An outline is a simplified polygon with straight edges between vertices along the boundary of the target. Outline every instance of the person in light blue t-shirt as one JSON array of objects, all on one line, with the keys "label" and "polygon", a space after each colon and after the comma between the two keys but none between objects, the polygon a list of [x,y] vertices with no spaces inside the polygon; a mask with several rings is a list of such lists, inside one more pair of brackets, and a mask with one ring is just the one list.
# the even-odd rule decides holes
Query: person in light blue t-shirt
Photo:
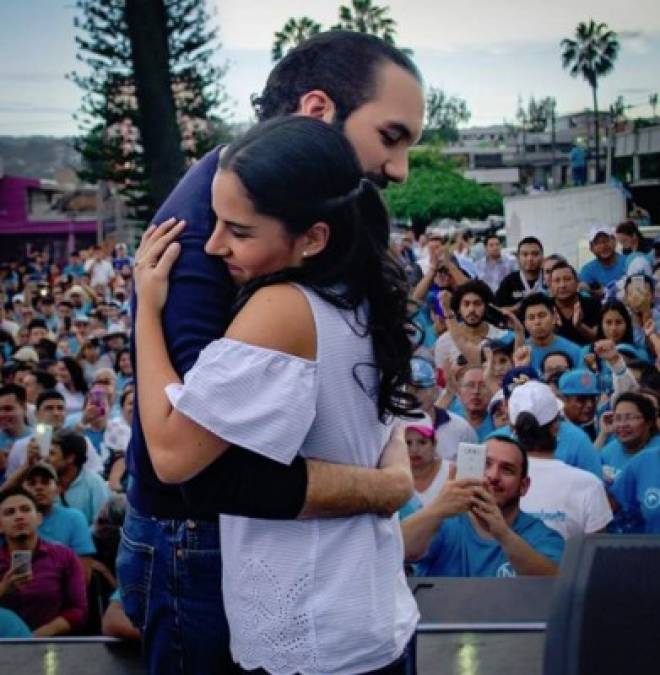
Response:
[{"label": "person in light blue t-shirt", "polygon": [[637,454],[630,461],[616,478],[609,491],[617,506],[626,512],[637,516],[638,527],[628,531],[637,531],[660,534],[660,448],[656,447]]},{"label": "person in light blue t-shirt", "polygon": [[555,311],[553,301],[549,296],[541,293],[535,293],[523,299],[520,309],[520,313],[526,330],[529,334],[526,344],[531,350],[531,365],[537,372],[541,372],[543,361],[546,355],[555,352],[563,352],[569,356],[573,364],[578,364],[580,356],[580,347],[569,340],[555,334]]},{"label": "person in light blue t-shirt", "polygon": [[39,535],[43,538],[69,547],[79,556],[92,556],[97,552],[86,519],[82,512],[77,509],[59,504],[59,490],[56,470],[49,464],[41,462],[34,465],[26,472],[22,487],[32,494],[42,515],[42,521],[38,528]]},{"label": "person in light blue t-shirt", "polygon": [[579,275],[579,280],[593,292],[604,292],[608,285],[613,284],[623,277],[626,271],[627,257],[616,252],[615,248],[616,242],[613,231],[609,228],[604,226],[598,226],[591,229],[589,235],[589,247],[595,258],[584,265],[581,269]]},{"label": "person in light blue t-shirt", "polygon": [[[656,515],[653,499],[653,486],[660,484],[660,463],[657,467],[652,460],[639,460],[640,456],[660,450],[660,435],[657,430],[657,411],[654,403],[645,395],[628,391],[617,398],[612,417],[613,429],[616,437],[603,448],[602,455],[604,479],[620,508],[615,509],[614,518],[608,527],[608,531],[619,534],[646,531],[660,531],[660,523],[657,530],[647,530],[647,518],[660,520],[660,515]],[[625,474],[627,478],[619,484],[619,478]],[[632,465],[632,472],[627,472]],[[649,496],[645,494],[650,489]]]},{"label": "person in light blue t-shirt", "polygon": [[529,488],[527,455],[511,436],[502,434],[499,430],[486,441],[486,465],[484,479],[469,479],[455,480],[455,468],[439,495],[425,507],[403,520],[401,524],[407,561],[417,561],[417,574],[424,576],[483,577],[507,577],[519,575],[555,575],[564,547],[563,537],[536,518],[519,510],[519,501]]},{"label": "person in light blue t-shirt", "polygon": [[31,631],[22,619],[14,611],[0,607],[0,638],[25,638],[29,639],[33,637]]}]

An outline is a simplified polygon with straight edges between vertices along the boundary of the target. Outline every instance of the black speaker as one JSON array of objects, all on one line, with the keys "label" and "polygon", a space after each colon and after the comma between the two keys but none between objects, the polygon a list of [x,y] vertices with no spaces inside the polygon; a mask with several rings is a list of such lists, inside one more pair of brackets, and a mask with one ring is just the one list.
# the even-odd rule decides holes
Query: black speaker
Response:
[{"label": "black speaker", "polygon": [[660,672],[660,536],[642,535],[590,535],[568,540],[561,564],[547,628],[544,661],[544,675],[626,675]]}]

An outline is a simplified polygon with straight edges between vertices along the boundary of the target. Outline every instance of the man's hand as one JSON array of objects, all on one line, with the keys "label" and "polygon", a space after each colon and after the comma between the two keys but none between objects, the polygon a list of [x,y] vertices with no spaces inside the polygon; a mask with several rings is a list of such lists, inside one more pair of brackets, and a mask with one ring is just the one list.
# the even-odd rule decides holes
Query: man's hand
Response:
[{"label": "man's hand", "polygon": [[408,501],[414,493],[414,484],[408,451],[405,439],[405,426],[397,424],[393,429],[389,440],[384,449],[379,462],[379,468],[389,476],[399,487],[399,503],[393,507],[392,512],[383,515],[390,515]]},{"label": "man's hand", "polygon": [[478,490],[483,489],[484,483],[482,480],[474,479],[466,479],[456,480],[456,465],[452,464],[449,469],[448,478],[440,492],[431,502],[432,507],[436,514],[444,518],[453,516],[470,510],[474,502],[475,496]]},{"label": "man's hand", "polygon": [[490,491],[484,487],[480,487],[475,490],[475,495],[472,501],[471,510],[480,526],[499,541],[511,531],[503,516],[501,510],[497,504],[494,497]]},{"label": "man's hand", "polygon": [[583,314],[581,304],[577,299],[573,306],[572,321],[573,325],[577,328],[581,324],[583,320]]},{"label": "man's hand", "polygon": [[515,350],[513,357],[513,362],[515,367],[526,367],[530,366],[531,362],[531,348],[527,345],[523,345]]},{"label": "man's hand", "polygon": [[446,290],[442,290],[439,294],[439,299],[442,310],[445,318],[449,318],[453,316],[453,311],[451,307],[452,293]]},{"label": "man's hand", "polygon": [[41,460],[40,447],[38,442],[34,437],[29,440],[27,447],[26,460],[26,466],[30,467]]},{"label": "man's hand", "polygon": [[622,358],[616,348],[614,341],[609,339],[595,341],[593,349],[596,356],[603,359],[611,366],[617,363]]},{"label": "man's hand", "polygon": [[24,574],[17,574],[16,570],[10,567],[0,581],[0,598],[6,595],[14,592],[18,590],[26,584],[32,579],[32,573]]}]

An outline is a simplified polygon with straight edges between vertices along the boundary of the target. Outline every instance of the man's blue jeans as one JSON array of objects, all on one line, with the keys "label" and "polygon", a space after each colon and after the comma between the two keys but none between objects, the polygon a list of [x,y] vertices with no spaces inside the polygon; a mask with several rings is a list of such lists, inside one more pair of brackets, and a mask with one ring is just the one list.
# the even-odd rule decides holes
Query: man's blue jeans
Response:
[{"label": "man's blue jeans", "polygon": [[232,672],[233,666],[229,650],[229,632],[222,602],[219,522],[166,520],[143,516],[129,507],[124,523],[117,561],[117,570],[123,607],[128,617],[141,632],[150,672],[155,675],[206,675]]}]

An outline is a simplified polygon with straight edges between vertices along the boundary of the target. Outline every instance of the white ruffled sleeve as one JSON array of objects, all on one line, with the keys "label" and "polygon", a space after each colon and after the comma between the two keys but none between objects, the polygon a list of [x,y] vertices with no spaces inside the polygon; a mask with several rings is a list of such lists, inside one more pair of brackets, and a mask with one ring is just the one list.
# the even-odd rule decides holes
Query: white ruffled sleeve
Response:
[{"label": "white ruffled sleeve", "polygon": [[174,408],[197,423],[226,441],[256,452],[281,463],[289,464],[297,454],[315,417],[318,386],[317,363],[284,353],[250,345],[227,338],[223,338],[213,342],[204,349],[192,369],[185,375],[183,384],[169,384],[165,391]]}]

